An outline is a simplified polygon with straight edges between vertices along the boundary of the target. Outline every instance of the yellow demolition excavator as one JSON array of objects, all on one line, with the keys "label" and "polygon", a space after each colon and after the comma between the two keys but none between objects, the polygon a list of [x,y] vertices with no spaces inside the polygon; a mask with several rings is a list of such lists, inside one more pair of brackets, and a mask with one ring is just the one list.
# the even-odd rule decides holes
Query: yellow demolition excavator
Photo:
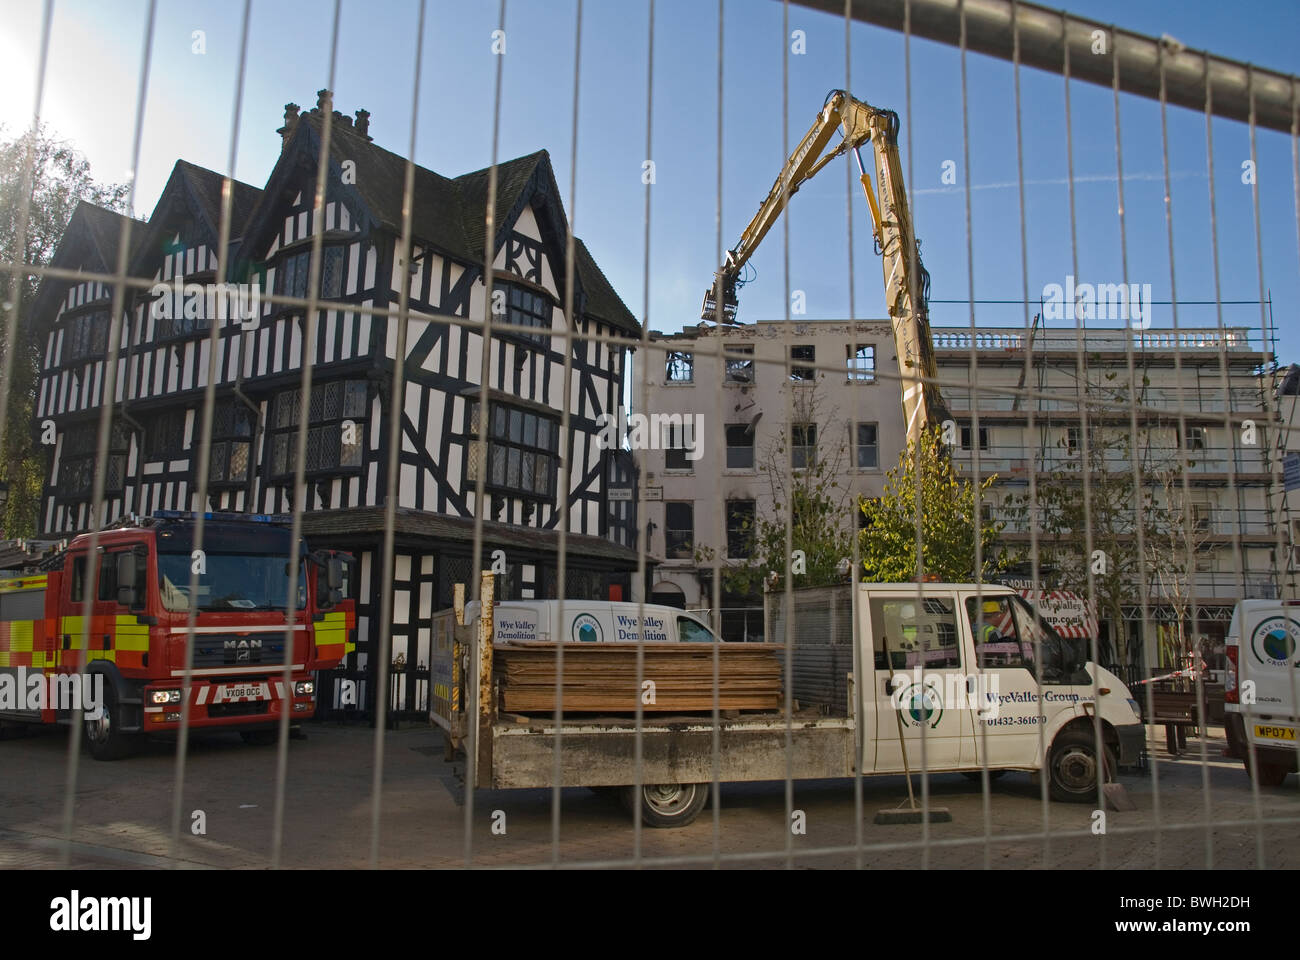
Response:
[{"label": "yellow demolition excavator", "polygon": [[[857,162],[861,183],[870,208],[876,250],[882,257],[886,299],[902,378],[902,405],[908,443],[916,441],[927,426],[942,423],[949,418],[935,382],[936,368],[928,318],[929,274],[923,266],[904,186],[898,147],[899,118],[895,112],[874,107],[841,90],[832,90],[812,126],[787,161],[768,195],[716,273],[714,286],[706,292],[701,315],[704,320],[720,323],[734,323],[737,309],[737,289],[743,285],[742,270],[797,190],[839,155],[852,150]],[[877,189],[863,163],[860,148],[869,141],[873,147]],[[843,137],[828,152],[827,148],[838,127]]]}]

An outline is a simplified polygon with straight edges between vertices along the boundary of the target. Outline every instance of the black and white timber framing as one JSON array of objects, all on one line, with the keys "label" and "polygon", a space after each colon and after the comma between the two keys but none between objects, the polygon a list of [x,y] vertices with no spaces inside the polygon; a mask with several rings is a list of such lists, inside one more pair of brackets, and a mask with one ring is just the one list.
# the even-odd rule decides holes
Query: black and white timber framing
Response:
[{"label": "black and white timber framing", "polygon": [[[490,301],[483,270],[488,169],[453,178],[415,167],[412,255],[399,259],[405,160],[373,144],[366,114],[333,116],[324,210],[315,215],[316,172],[328,93],[322,90],[315,110],[287,106],[281,154],[263,190],[233,181],[230,262],[225,281],[288,296],[305,296],[305,265],[317,233],[323,244],[309,427],[303,528],[313,546],[351,550],[357,558],[358,647],[347,670],[365,677],[377,618],[389,416],[401,417],[393,658],[410,675],[397,678],[395,707],[422,710],[421,673],[429,661],[429,614],[451,603],[452,583],[470,583],[473,517],[484,513],[484,563],[505,562],[501,596],[555,597],[562,449],[570,457],[568,595],[601,599],[615,586],[628,598],[636,563],[635,501],[609,502],[608,489],[627,484],[628,455],[598,446],[599,417],[618,410],[628,354],[641,329],[579,239],[576,243],[572,332],[625,338],[627,345],[564,337],[566,217],[546,151],[499,164],[493,272],[505,323],[528,325],[530,333],[494,331],[485,392],[480,376],[484,337],[452,319],[481,321]],[[255,316],[226,318],[211,299],[185,296],[183,284],[216,284],[222,176],[179,160],[148,223],[133,223],[130,274],[167,287],[168,310],[158,307],[159,287],[129,290],[120,351],[103,521],[165,509],[291,512],[305,309],[262,301]],[[99,283],[45,282],[31,314],[45,335],[34,428],[55,425],[40,516],[44,536],[70,535],[88,527],[98,417],[103,395],[111,289]],[[113,272],[121,217],[82,203],[66,230],[54,263],[72,270]],[[199,503],[194,486],[211,323],[218,323],[216,405],[207,503]],[[396,316],[403,270],[411,276],[404,396],[390,397],[397,338]],[[490,432],[484,503],[476,503],[474,443],[480,426]],[[565,348],[572,350],[572,390],[563,397]],[[567,443],[560,445],[561,415],[570,414]]]}]

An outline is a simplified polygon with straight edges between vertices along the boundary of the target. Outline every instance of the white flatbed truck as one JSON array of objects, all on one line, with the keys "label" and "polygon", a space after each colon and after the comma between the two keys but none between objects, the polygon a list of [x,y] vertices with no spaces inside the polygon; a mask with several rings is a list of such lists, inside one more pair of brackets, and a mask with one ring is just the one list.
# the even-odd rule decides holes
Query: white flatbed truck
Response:
[{"label": "white flatbed truck", "polygon": [[[569,714],[557,725],[554,717],[503,713],[493,667],[495,626],[491,602],[465,605],[460,586],[456,608],[434,614],[432,721],[445,730],[450,750],[474,747],[471,786],[488,789],[553,787],[558,749],[561,786],[622,787],[649,826],[686,826],[703,808],[711,782],[846,778],[862,774],[895,774],[922,769],[929,773],[1017,770],[1046,773],[1054,800],[1096,802],[1099,776],[1136,762],[1146,740],[1136,703],[1120,679],[1094,663],[1071,663],[1071,648],[1011,589],[992,584],[864,584],[851,585],[795,591],[794,630],[787,647],[782,610],[769,612],[769,635],[793,656],[787,709],[726,716],[644,714],[640,719],[640,763],[636,764],[637,717]],[[1100,763],[1094,714],[1098,714],[1106,760]],[[481,597],[492,598],[491,574],[483,574]],[[583,601],[564,601],[576,614]]]}]

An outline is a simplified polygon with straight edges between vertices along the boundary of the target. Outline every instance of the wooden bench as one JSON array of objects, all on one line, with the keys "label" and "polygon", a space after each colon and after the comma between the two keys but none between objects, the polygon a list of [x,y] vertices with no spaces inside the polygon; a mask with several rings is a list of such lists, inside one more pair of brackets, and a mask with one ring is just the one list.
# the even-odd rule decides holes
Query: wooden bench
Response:
[{"label": "wooden bench", "polygon": [[[1156,688],[1151,691],[1152,716],[1146,719],[1147,723],[1165,726],[1167,747],[1170,753],[1175,755],[1186,748],[1187,727],[1199,728],[1201,724],[1195,690],[1183,691]],[[1135,694],[1139,704],[1145,714],[1147,707],[1146,694]]]}]

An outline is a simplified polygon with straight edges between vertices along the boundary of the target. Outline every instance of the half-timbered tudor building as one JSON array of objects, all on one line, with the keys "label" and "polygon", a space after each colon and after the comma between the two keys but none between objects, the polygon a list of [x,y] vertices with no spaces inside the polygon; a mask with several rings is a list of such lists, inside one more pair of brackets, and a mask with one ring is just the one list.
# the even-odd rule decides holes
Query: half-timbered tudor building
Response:
[{"label": "half-timbered tudor building", "polygon": [[[234,184],[229,302],[186,296],[184,284],[215,282],[222,177],[179,162],[132,258],[132,274],[160,285],[134,299],[114,422],[121,428],[124,470],[107,516],[165,508],[291,512],[306,328],[304,308],[263,301],[245,314],[247,284],[281,296],[306,297],[313,238],[322,242],[305,471],[304,532],[315,546],[349,550],[357,557],[358,647],[347,670],[371,676],[370,651],[377,638],[390,416],[401,417],[392,628],[396,708],[422,709],[433,611],[451,604],[453,583],[470,582],[475,516],[482,509],[484,564],[504,565],[500,594],[520,598],[556,596],[561,503],[568,506],[567,591],[570,597],[629,596],[636,563],[634,502],[611,502],[608,489],[626,484],[626,463],[599,443],[601,414],[619,410],[626,359],[640,328],[580,240],[576,243],[571,338],[564,335],[566,217],[546,151],[499,164],[493,241],[495,297],[486,291],[483,265],[488,169],[453,178],[415,167],[411,256],[400,257],[405,160],[371,142],[365,110],[350,118],[334,112],[323,213],[315,216],[316,178],[327,92],[313,110],[286,107],[281,154],[263,190]],[[196,459],[212,322],[220,324],[217,391],[207,504],[196,502]],[[62,461],[55,450],[43,512],[46,533],[71,533],[86,526],[85,504],[58,482]],[[404,396],[390,396],[397,343],[396,313],[404,270],[410,278]],[[486,385],[481,382],[483,339],[476,325],[491,303],[495,319],[527,330],[493,330]],[[64,363],[52,336],[41,393],[60,397]],[[565,350],[572,350],[571,391],[563,394]],[[480,431],[486,431],[487,460],[474,456]],[[583,334],[627,339],[627,345],[582,339]],[[564,407],[570,412],[567,444],[560,443]],[[565,450],[571,466],[567,490],[560,459]],[[67,405],[49,410],[62,429]],[[486,492],[481,506],[474,495],[480,475]]]},{"label": "half-timbered tudor building", "polygon": [[[79,281],[45,279],[28,311],[41,333],[43,353],[34,411],[34,428],[50,461],[38,517],[43,530],[53,535],[89,527],[99,414],[105,388],[113,286],[93,278]],[[144,224],[83,201],[75,208],[50,265],[56,269],[102,275],[116,273],[125,224],[130,247],[138,245]],[[108,518],[131,512],[135,490],[131,478],[140,459],[139,438],[130,431],[124,418],[115,417],[109,443],[103,507]],[[119,404],[124,397],[125,385],[119,376],[115,393]],[[124,342],[128,334],[123,324],[122,335]],[[131,291],[124,292],[129,303]]]}]

